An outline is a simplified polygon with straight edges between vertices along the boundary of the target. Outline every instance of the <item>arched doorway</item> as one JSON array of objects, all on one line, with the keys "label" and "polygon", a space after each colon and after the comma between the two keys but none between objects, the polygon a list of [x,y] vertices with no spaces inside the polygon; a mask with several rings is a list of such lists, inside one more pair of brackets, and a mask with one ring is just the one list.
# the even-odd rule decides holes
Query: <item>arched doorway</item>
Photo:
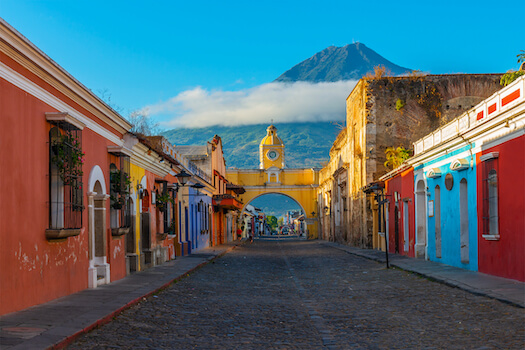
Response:
[{"label": "arched doorway", "polygon": [[306,238],[308,232],[305,220],[305,211],[301,204],[291,196],[277,192],[271,192],[258,195],[245,204],[243,210],[245,222],[240,224],[244,227],[244,232],[251,230],[255,235],[266,236],[278,235],[283,236],[297,236]]},{"label": "arched doorway", "polygon": [[98,166],[94,166],[91,171],[88,184],[88,209],[89,231],[89,255],[88,286],[91,288],[95,288],[99,285],[110,283],[110,266],[107,262],[106,219],[106,202],[109,196],[106,192],[106,185],[102,169]]},{"label": "arched doorway", "polygon": [[426,196],[427,198],[426,185],[424,180],[418,180],[416,188],[416,224],[417,226],[416,235],[415,258],[426,258],[426,239],[427,235],[426,208]]}]

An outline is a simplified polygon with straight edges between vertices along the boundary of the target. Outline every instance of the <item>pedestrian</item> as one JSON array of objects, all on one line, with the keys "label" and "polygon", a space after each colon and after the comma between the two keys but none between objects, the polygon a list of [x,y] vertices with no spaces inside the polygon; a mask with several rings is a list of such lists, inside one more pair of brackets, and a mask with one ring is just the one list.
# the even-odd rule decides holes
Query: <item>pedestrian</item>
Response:
[{"label": "pedestrian", "polygon": [[237,239],[240,239],[242,236],[242,229],[239,227],[238,226],[237,233]]}]

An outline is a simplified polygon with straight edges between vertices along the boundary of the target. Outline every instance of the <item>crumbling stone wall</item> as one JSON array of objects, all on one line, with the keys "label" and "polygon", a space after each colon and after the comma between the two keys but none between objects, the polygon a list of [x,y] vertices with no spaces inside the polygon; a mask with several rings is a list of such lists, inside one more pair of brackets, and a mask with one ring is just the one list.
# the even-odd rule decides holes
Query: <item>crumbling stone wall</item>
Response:
[{"label": "crumbling stone wall", "polygon": [[349,224],[348,244],[361,247],[372,247],[373,237],[373,213],[370,202],[361,190],[367,184],[376,180],[390,170],[383,164],[386,160],[385,151],[388,147],[402,146],[411,150],[412,143],[465,112],[500,89],[500,74],[454,74],[452,75],[436,75],[361,79],[347,99],[347,144],[350,149],[350,167],[348,172]]}]

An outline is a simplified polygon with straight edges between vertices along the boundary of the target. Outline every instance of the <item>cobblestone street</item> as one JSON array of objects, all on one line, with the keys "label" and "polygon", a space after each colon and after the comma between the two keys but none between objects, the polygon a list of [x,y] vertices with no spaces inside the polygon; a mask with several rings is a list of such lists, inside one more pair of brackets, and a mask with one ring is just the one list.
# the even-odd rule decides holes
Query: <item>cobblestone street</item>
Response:
[{"label": "cobblestone street", "polygon": [[348,349],[523,349],[525,345],[524,309],[449,287],[397,269],[385,269],[384,265],[314,242],[296,241],[256,241],[246,244],[205,266],[169,288],[121,314],[113,321],[89,333],[70,345],[69,349]]}]

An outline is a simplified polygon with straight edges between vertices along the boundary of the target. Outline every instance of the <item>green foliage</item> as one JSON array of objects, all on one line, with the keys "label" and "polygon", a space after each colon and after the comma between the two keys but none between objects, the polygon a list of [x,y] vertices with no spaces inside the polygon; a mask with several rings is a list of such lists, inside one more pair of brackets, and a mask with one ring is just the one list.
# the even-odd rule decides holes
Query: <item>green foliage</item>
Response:
[{"label": "green foliage", "polygon": [[397,99],[396,104],[396,110],[399,111],[406,105],[405,101],[400,99]]},{"label": "green foliage", "polygon": [[387,161],[383,162],[386,167],[392,167],[392,169],[394,169],[398,167],[406,160],[410,157],[410,155],[411,151],[406,149],[405,148],[400,146],[400,147],[395,148],[391,147],[387,148],[385,152]]},{"label": "green foliage", "polygon": [[111,207],[114,209],[121,209],[125,204],[126,199],[129,195],[130,191],[131,179],[129,175],[125,172],[120,170],[115,170],[110,173],[110,195]]},{"label": "green foliage", "polygon": [[65,133],[51,141],[51,161],[57,168],[58,174],[65,185],[73,185],[77,183],[76,179],[83,175],[82,165],[84,161],[85,152],[82,152],[80,141],[72,133]]},{"label": "green foliage", "polygon": [[500,81],[500,85],[505,86],[509,85],[511,83],[517,79],[521,76],[525,75],[525,71],[519,70],[521,71],[510,71],[506,73],[501,77]]},{"label": "green foliage", "polygon": [[168,192],[164,192],[156,197],[156,206],[161,210],[163,210],[165,206],[166,206],[168,202],[174,203],[174,201],[171,197]]},{"label": "green foliage", "polygon": [[516,62],[521,63],[525,62],[525,50],[520,50],[521,53],[517,55],[518,61]]},{"label": "green foliage", "polygon": [[[269,124],[258,124],[256,125],[241,125],[229,127],[225,126],[212,126],[204,128],[182,128],[169,130],[161,134],[175,145],[203,145],[217,134],[223,139],[224,155],[228,167],[245,168],[259,168],[259,143],[266,134],[266,129]],[[316,122],[314,123],[284,123],[276,125],[278,136],[284,141],[286,149],[286,166],[291,167],[298,167],[303,168],[320,167],[322,162],[329,160],[329,151],[339,131],[337,125],[333,122]]]},{"label": "green foliage", "polygon": [[276,229],[278,224],[278,221],[276,217],[274,216],[267,216],[266,219],[267,224],[271,227],[272,230]]}]

